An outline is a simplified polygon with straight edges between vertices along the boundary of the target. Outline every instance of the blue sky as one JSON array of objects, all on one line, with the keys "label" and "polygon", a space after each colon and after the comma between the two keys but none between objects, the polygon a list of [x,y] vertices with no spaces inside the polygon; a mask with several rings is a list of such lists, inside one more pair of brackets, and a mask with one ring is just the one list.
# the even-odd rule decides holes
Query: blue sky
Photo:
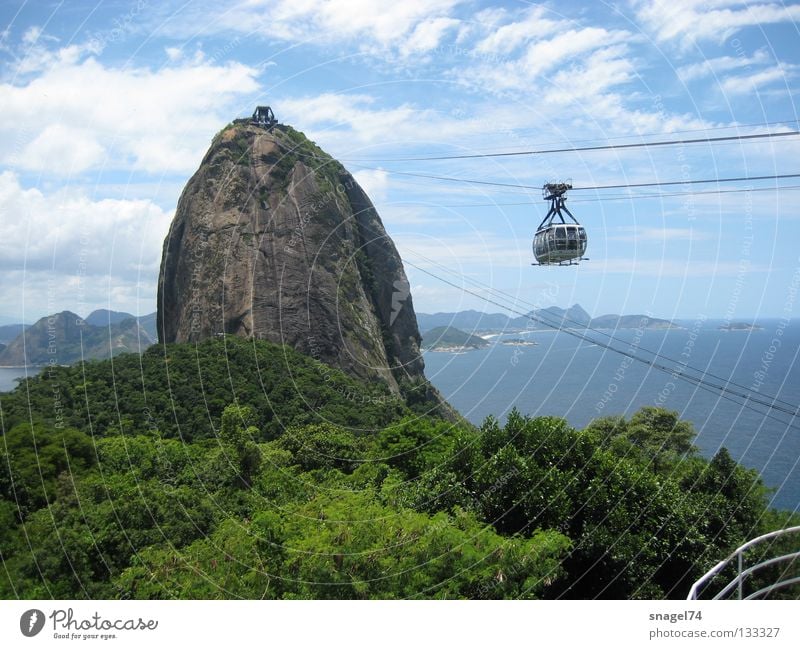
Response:
[{"label": "blue sky", "polygon": [[[183,186],[196,169],[214,133],[233,118],[249,115],[257,104],[271,104],[279,120],[301,130],[347,166],[368,191],[403,257],[425,269],[433,258],[464,276],[542,306],[580,304],[592,314],[648,312],[661,317],[793,317],[800,272],[800,179],[572,193],[567,203],[589,232],[588,262],[569,268],[533,268],[530,239],[547,208],[538,191],[445,182],[394,174],[400,171],[541,187],[548,180],[571,178],[576,187],[800,173],[800,137],[642,149],[440,161],[400,161],[403,157],[480,153],[762,133],[797,129],[800,58],[799,3],[632,0],[619,3],[317,0],[167,3],[127,2],[3,3],[0,48],[0,278],[0,322],[27,321],[67,308],[84,315],[96,307],[144,314],[154,310],[161,246]],[[417,311],[498,309],[407,266]],[[688,194],[695,191],[757,189],[766,191]]]}]

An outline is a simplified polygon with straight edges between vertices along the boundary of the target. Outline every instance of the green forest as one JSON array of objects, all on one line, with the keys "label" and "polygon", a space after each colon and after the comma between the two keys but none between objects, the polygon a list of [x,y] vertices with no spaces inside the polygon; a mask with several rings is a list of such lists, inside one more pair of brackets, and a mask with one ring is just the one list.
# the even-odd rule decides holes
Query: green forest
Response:
[{"label": "green forest", "polygon": [[[156,345],[143,354],[48,369],[0,396],[3,442],[0,446],[0,595],[4,598],[226,598],[339,599],[362,598],[684,598],[694,580],[744,541],[763,532],[798,523],[797,516],[768,509],[768,492],[755,472],[739,466],[724,448],[708,461],[694,448],[694,428],[673,412],[648,406],[629,418],[605,417],[578,431],[554,416],[531,418],[512,410],[504,424],[490,417],[479,427],[430,415],[425,398],[398,398],[382,385],[361,382],[286,347],[228,336],[198,344]],[[403,386],[406,395],[425,394],[426,385]]]}]

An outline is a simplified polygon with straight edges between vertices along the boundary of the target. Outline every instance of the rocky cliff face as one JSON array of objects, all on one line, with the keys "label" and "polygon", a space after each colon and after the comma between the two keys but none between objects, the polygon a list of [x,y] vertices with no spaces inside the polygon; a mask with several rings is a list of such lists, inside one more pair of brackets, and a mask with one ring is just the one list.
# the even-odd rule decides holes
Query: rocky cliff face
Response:
[{"label": "rocky cliff face", "polygon": [[216,136],[201,165],[184,190],[164,246],[159,283],[157,328],[161,342],[198,341],[224,333],[265,339],[290,346],[321,361],[362,378],[383,380],[397,393],[406,383],[424,382],[423,362],[419,352],[420,337],[406,275],[398,254],[368,196],[342,166],[289,126],[277,125],[272,132],[239,119]]}]

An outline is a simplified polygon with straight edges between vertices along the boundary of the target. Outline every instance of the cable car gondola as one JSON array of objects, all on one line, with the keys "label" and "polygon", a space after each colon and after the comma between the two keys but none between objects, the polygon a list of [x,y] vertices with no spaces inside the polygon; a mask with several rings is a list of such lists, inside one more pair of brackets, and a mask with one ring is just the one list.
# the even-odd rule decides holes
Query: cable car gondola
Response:
[{"label": "cable car gondola", "polygon": [[[535,233],[532,246],[534,255],[537,261],[534,265],[574,265],[583,260],[587,260],[583,256],[587,246],[587,233],[565,206],[565,194],[573,186],[569,183],[548,183],[543,186],[543,199],[551,201],[550,209]],[[564,213],[573,221],[569,223],[564,217]],[[561,221],[556,221],[557,216]]]}]

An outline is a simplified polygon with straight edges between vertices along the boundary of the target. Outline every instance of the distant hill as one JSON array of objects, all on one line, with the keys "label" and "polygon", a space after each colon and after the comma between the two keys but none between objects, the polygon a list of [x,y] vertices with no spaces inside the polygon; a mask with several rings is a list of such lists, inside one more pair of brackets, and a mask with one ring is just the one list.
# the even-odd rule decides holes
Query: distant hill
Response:
[{"label": "distant hill", "polygon": [[[545,324],[539,323],[527,316],[512,317],[498,313],[485,313],[474,310],[467,310],[459,312],[442,312],[434,314],[418,313],[417,318],[420,330],[424,331],[439,327],[454,327],[470,332],[545,329],[550,328]],[[554,306],[532,311],[528,314],[540,318],[545,322],[561,327],[579,327],[588,325],[591,320],[590,316],[583,308],[576,304],[568,309],[564,309]]]},{"label": "distant hill", "polygon": [[465,348],[478,349],[486,347],[490,344],[481,337],[469,334],[456,328],[443,326],[437,327],[423,334],[422,343],[422,348],[432,350],[441,350],[453,348]]},{"label": "distant hill", "polygon": [[139,317],[138,319],[140,327],[146,332],[153,342],[157,342],[158,338],[156,322],[157,312],[153,312],[153,313]]},{"label": "distant hill", "polygon": [[670,321],[643,315],[622,315],[610,314],[592,318],[580,305],[576,304],[566,309],[554,306],[530,311],[527,316],[511,317],[498,313],[485,313],[473,310],[457,312],[442,312],[434,314],[418,313],[417,317],[421,332],[438,327],[453,327],[472,332],[495,332],[525,330],[548,330],[554,327],[561,328],[579,329],[587,327],[606,329],[630,328],[665,329],[679,327]]},{"label": "distant hill", "polygon": [[498,313],[485,313],[474,310],[467,310],[458,312],[440,312],[433,314],[417,313],[417,322],[421,332],[429,331],[437,327],[453,327],[468,331],[499,331],[509,328],[511,320],[509,316]]},{"label": "distant hill", "polygon": [[91,313],[84,319],[86,323],[95,326],[107,326],[120,323],[135,316],[129,313],[115,311],[104,309],[97,309]]},{"label": "distant hill", "polygon": [[0,343],[9,343],[22,333],[28,326],[23,324],[10,324],[6,325],[0,326]]},{"label": "distant hill", "polygon": [[5,351],[6,345],[4,343],[0,343],[0,352],[1,354],[4,349]]},{"label": "distant hill", "polygon": [[44,365],[49,364],[68,365],[83,359],[104,359],[120,353],[131,352],[140,353],[156,341],[140,326],[135,318],[131,317],[113,325],[95,326],[88,323],[76,314],[69,311],[65,311],[41,319],[8,344],[4,350],[0,351],[0,366]]},{"label": "distant hill", "polygon": [[91,325],[107,327],[110,325],[118,324],[130,319],[137,319],[139,325],[153,342],[157,342],[156,312],[138,317],[126,312],[121,312],[102,309],[97,309],[90,314],[85,318],[85,322]]},{"label": "distant hill", "polygon": [[589,325],[591,321],[591,317],[580,305],[576,304],[566,309],[553,306],[529,312],[528,316],[539,318],[542,322],[537,322],[528,317],[521,316],[512,320],[512,327],[521,329],[548,328],[552,325],[562,328],[581,328]]}]

